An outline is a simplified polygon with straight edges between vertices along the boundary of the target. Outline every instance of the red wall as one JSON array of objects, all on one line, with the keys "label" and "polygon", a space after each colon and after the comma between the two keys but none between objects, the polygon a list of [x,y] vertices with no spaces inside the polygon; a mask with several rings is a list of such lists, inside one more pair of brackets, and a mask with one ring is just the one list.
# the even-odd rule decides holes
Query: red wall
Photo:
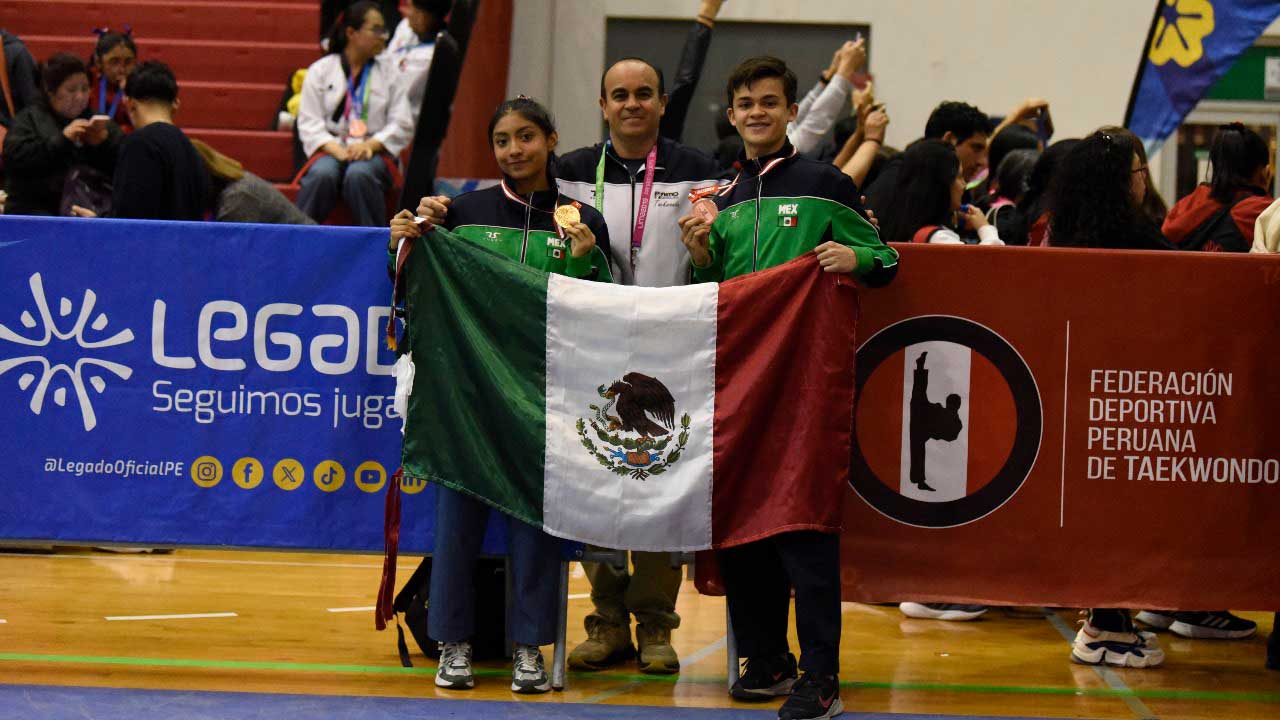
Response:
[{"label": "red wall", "polygon": [[513,0],[481,0],[463,68],[450,126],[442,148],[438,176],[453,178],[491,178],[499,176],[486,132],[491,113],[505,98],[508,75]]}]

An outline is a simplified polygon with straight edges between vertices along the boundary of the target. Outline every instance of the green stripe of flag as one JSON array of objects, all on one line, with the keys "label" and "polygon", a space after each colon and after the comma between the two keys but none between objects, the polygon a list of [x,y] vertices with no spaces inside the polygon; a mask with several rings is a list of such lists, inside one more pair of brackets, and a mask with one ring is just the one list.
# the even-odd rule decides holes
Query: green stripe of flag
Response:
[{"label": "green stripe of flag", "polygon": [[506,513],[541,527],[542,521],[544,468],[547,274],[502,257],[441,229],[417,241],[406,267],[408,326],[407,348],[412,353],[416,371],[413,393],[410,397],[402,461],[405,475],[436,482],[496,503]]}]

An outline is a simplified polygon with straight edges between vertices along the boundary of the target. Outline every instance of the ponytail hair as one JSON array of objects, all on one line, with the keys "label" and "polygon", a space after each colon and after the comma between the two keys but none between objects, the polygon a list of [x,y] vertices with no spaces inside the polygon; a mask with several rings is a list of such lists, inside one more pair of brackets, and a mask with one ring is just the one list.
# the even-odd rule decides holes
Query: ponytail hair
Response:
[{"label": "ponytail hair", "polygon": [[344,52],[347,42],[346,29],[358,30],[364,25],[365,19],[370,11],[381,11],[381,5],[371,0],[361,0],[352,4],[343,12],[338,17],[328,36],[328,50],[330,54]]},{"label": "ponytail hair", "polygon": [[1267,166],[1270,161],[1270,152],[1266,142],[1256,132],[1239,122],[1220,126],[1211,143],[1209,157],[1211,167],[1210,196],[1219,202],[1230,203],[1238,191],[1253,184],[1253,177],[1259,169]]}]

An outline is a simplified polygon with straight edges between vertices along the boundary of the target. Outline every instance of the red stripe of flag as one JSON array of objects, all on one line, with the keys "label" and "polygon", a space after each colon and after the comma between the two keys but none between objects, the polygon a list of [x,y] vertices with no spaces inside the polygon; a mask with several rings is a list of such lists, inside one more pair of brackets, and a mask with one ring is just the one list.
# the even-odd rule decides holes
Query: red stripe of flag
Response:
[{"label": "red stripe of flag", "polygon": [[787,531],[802,530],[839,531],[847,487],[853,414],[855,333],[857,314],[856,287],[849,276],[822,272],[812,252],[779,267],[730,280],[720,285],[717,333],[716,397],[714,418],[712,540],[717,547],[736,545]]}]

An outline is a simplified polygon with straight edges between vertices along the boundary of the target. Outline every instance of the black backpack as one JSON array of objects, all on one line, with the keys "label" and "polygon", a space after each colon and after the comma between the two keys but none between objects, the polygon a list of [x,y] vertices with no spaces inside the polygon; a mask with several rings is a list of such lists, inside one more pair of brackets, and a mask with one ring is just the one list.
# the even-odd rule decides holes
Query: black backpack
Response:
[{"label": "black backpack", "polygon": [[1240,198],[1222,208],[1194,230],[1178,245],[1176,249],[1192,251],[1203,249],[1211,241],[1227,252],[1249,252],[1251,245],[1251,239],[1245,238],[1231,216],[1232,210],[1244,198]]},{"label": "black backpack", "polygon": [[[510,648],[505,636],[506,624],[506,567],[504,558],[480,558],[477,562],[475,577],[476,619],[476,632],[471,640],[474,660],[495,660],[510,658]],[[393,601],[393,609],[404,621],[424,656],[437,661],[440,654],[438,644],[428,633],[429,592],[432,558],[428,555],[411,575]],[[403,667],[413,667],[402,627],[397,621],[397,644]]]}]

